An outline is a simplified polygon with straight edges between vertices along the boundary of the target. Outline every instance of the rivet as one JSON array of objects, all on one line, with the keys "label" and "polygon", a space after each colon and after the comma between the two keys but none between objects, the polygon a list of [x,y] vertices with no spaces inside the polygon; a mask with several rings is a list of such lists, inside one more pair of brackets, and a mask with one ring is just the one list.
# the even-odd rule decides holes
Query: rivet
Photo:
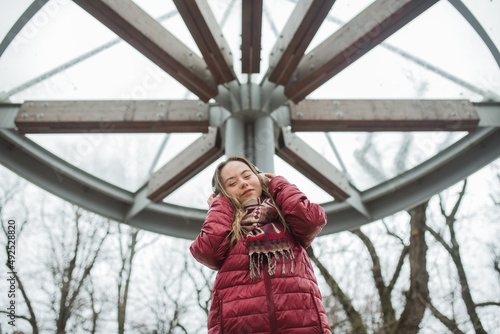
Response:
[{"label": "rivet", "polygon": [[336,113],[336,116],[340,118],[343,117],[343,113],[339,111]]},{"label": "rivet", "polygon": [[457,113],[456,112],[452,112],[451,115],[451,117],[456,117],[457,115]]},{"label": "rivet", "polygon": [[43,113],[39,113],[35,116],[38,118],[43,118],[44,116],[44,114]]},{"label": "rivet", "polygon": [[299,111],[298,113],[297,111],[297,116],[298,118],[302,118],[303,117],[303,113]]},{"label": "rivet", "polygon": [[472,118],[472,113],[470,112],[466,112],[466,114],[468,118]]},{"label": "rivet", "polygon": [[28,107],[33,107],[33,102],[29,102],[28,105]]},{"label": "rivet", "polygon": [[160,107],[164,107],[165,106],[165,102],[159,102],[159,105]]},{"label": "rivet", "polygon": [[334,106],[338,107],[340,104],[340,102],[338,101],[334,101]]},{"label": "rivet", "polygon": [[203,116],[204,115],[200,112],[199,113],[198,111],[197,116],[200,120]]},{"label": "rivet", "polygon": [[27,113],[23,113],[22,116],[22,118],[27,118],[28,116],[28,114]]},{"label": "rivet", "polygon": [[310,70],[314,70],[315,66],[314,64],[311,64],[309,67]]},{"label": "rivet", "polygon": [[158,112],[157,115],[158,118],[162,119],[163,118],[163,114],[160,112]]},{"label": "rivet", "polygon": [[46,102],[45,102],[41,105],[45,108],[48,107],[48,103]]}]

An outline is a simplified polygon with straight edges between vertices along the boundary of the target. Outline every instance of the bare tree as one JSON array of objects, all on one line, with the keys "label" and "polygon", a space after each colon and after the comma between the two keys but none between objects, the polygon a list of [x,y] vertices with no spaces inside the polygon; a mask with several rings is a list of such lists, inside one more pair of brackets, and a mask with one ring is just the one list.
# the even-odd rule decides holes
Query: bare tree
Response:
[{"label": "bare tree", "polygon": [[408,334],[413,333],[418,333],[420,322],[422,321],[426,307],[422,300],[427,301],[429,298],[429,291],[428,287],[429,275],[426,266],[426,261],[427,245],[425,240],[426,222],[426,216],[427,202],[425,202],[408,211],[410,215],[411,237],[409,256],[410,266],[410,288],[406,296],[406,304],[398,322],[398,325],[395,332]]},{"label": "bare tree", "polygon": [[174,251],[164,244],[160,246],[157,246],[157,251],[150,269],[154,274],[150,275],[144,283],[149,287],[141,293],[143,307],[146,311],[149,318],[147,324],[143,324],[144,329],[140,333],[189,333],[184,324],[185,318],[190,309],[190,303],[193,299],[193,295],[186,279],[186,272],[182,264],[185,256],[178,251]]},{"label": "bare tree", "polygon": [[103,332],[103,324],[111,313],[112,315],[112,306],[114,309],[114,304],[109,295],[109,286],[103,281],[102,277],[96,275],[93,270],[88,278],[88,282],[85,286],[85,293],[87,301],[86,307],[79,311],[79,315],[84,321],[81,326],[82,329],[89,333],[94,334]]},{"label": "bare tree", "polygon": [[315,256],[312,245],[307,250],[308,255],[318,268],[323,277],[325,278],[326,282],[330,288],[333,296],[340,302],[345,313],[347,314],[348,320],[351,325],[353,333],[357,333],[362,334],[368,333],[366,327],[360,314],[354,307],[351,300],[342,290],[337,282],[320,260]]},{"label": "bare tree", "polygon": [[[476,333],[481,334],[485,334],[486,332],[477,312],[477,308],[487,306],[500,306],[500,302],[496,302],[492,301],[480,303],[475,303],[472,296],[470,285],[468,281],[465,268],[462,259],[460,251],[460,246],[457,240],[455,225],[457,221],[457,213],[464,197],[467,185],[467,180],[465,180],[458,197],[450,213],[446,213],[442,197],[440,195],[440,207],[442,216],[445,218],[445,226],[449,235],[449,241],[446,241],[442,233],[440,233],[429,227],[426,228],[430,233],[444,248],[450,256],[456,268],[460,286],[461,295],[471,322]],[[439,311],[433,305],[431,310],[436,317],[453,332],[461,332],[454,320],[448,318]]]},{"label": "bare tree", "polygon": [[185,259],[184,264],[184,270],[191,281],[195,290],[197,303],[201,310],[208,316],[211,300],[211,294],[216,272],[212,270],[200,265],[193,260],[191,256],[188,255]]},{"label": "bare tree", "polygon": [[134,228],[130,228],[126,240],[122,237],[123,233],[120,225],[118,226],[119,232],[118,238],[119,238],[120,261],[121,265],[117,279],[117,294],[118,300],[117,307],[118,333],[123,334],[125,331],[126,314],[128,298],[134,259],[136,254],[136,248],[140,231],[140,230]]},{"label": "bare tree", "polygon": [[[24,184],[18,176],[12,175],[5,175],[1,178],[5,181],[1,183],[0,192],[0,220],[2,223],[2,230],[6,240],[4,250],[5,250],[6,260],[5,264],[9,271],[14,277],[20,292],[26,305],[29,315],[15,314],[16,318],[26,320],[30,325],[34,334],[39,334],[39,327],[34,305],[29,295],[27,288],[23,280],[18,273],[15,262],[12,258],[19,255],[11,253],[19,246],[19,242],[25,228],[29,225],[28,210],[23,200],[17,201],[18,209],[18,214],[22,211],[25,218],[21,221],[16,221],[14,225],[11,225],[11,229],[8,228],[9,219],[5,219],[5,211],[8,206],[13,205],[13,202],[16,201],[16,197],[21,195],[25,188]],[[0,310],[0,313],[10,314],[4,310]]]},{"label": "bare tree", "polygon": [[145,238],[147,234],[143,231],[132,227],[126,227],[122,224],[118,224],[118,231],[117,235],[119,252],[119,267],[116,279],[117,302],[116,307],[117,307],[118,333],[122,334],[126,332],[127,316],[127,310],[128,302],[130,297],[131,285],[134,284],[132,277],[135,266],[135,261],[139,252],[146,248],[154,245],[160,236],[151,234],[152,238]]},{"label": "bare tree", "polygon": [[[429,282],[433,279],[427,267],[427,255],[430,245],[437,249],[439,243],[449,253],[457,273],[460,294],[469,319],[467,323],[473,326],[476,333],[486,333],[477,309],[487,307],[499,307],[500,303],[495,300],[476,302],[472,299],[470,283],[467,279],[466,270],[460,252],[460,246],[456,236],[455,225],[457,212],[465,192],[465,185],[451,212],[446,211],[441,196],[438,210],[445,221],[442,228],[434,229],[427,225],[433,215],[428,212],[429,200],[407,211],[410,217],[407,227],[397,233],[391,232],[384,222],[387,234],[399,241],[400,245],[396,253],[385,254],[392,271],[384,267],[380,257],[381,252],[372,240],[383,240],[379,233],[366,233],[364,229],[355,229],[349,232],[361,240],[369,256],[371,275],[377,297],[376,301],[377,307],[373,308],[373,297],[367,297],[372,288],[348,280],[348,284],[357,284],[353,289],[340,288],[347,283],[334,278],[333,272],[325,263],[321,256],[316,256],[312,249],[308,249],[309,255],[330,288],[332,297],[341,305],[349,326],[342,325],[343,332],[361,333],[372,332],[381,334],[404,333],[418,333],[426,316],[426,308],[437,319],[453,333],[462,333],[466,331],[460,329],[464,321],[463,316],[459,321],[442,313],[431,301],[431,294],[429,290]],[[366,143],[355,155],[363,168],[375,180],[382,180],[386,178],[382,169],[382,163],[373,143]],[[406,160],[412,140],[412,136],[406,135],[393,163],[396,172],[400,173],[406,169]],[[500,276],[500,259],[496,246],[492,246],[493,252],[493,269]],[[363,291],[364,304],[357,299],[350,298],[360,287]],[[427,241],[426,236],[432,235],[438,244]],[[358,268],[363,260],[359,255],[352,260],[358,261]],[[447,143],[451,136],[442,136]],[[371,141],[374,136],[368,136],[366,141]],[[394,297],[404,296],[402,300]],[[340,252],[337,256],[346,256]],[[380,241],[380,245],[384,245],[384,241]],[[337,315],[335,319],[343,319]],[[400,226],[406,225],[401,221]],[[437,305],[444,303],[440,301]]]},{"label": "bare tree", "polygon": [[[70,221],[64,221],[64,212],[58,212],[62,216],[63,224],[55,227],[53,221],[47,222],[47,217],[43,217],[49,241],[49,255],[45,263],[50,274],[52,281],[56,286],[48,289],[51,293],[50,297],[52,309],[56,316],[55,321],[55,332],[59,334],[66,333],[69,321],[81,308],[86,307],[87,303],[84,299],[84,291],[92,270],[96,264],[103,245],[109,233],[110,227],[110,222],[84,211],[74,205],[71,209],[74,218]],[[62,233],[57,233],[56,228],[65,229]]]}]

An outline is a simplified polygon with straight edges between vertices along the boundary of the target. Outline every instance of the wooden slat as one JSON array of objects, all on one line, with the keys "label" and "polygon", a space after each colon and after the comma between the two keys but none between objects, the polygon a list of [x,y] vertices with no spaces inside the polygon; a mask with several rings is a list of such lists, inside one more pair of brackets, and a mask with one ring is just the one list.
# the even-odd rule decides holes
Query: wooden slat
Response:
[{"label": "wooden slat", "polygon": [[377,0],[308,54],[303,57],[285,88],[285,93],[288,98],[297,103],[313,91],[356,60],[367,53],[374,47],[437,2],[439,0]]},{"label": "wooden slat", "polygon": [[210,71],[218,84],[226,83],[237,79],[233,67],[232,53],[227,42],[223,36],[222,32],[206,0],[173,0],[176,6],[185,23],[199,48]]},{"label": "wooden slat", "polygon": [[216,82],[208,70],[205,61],[197,55],[168,31],[164,27],[145,12],[131,0],[75,0],[75,2],[102,23],[135,48],[154,63],[164,70],[205,102],[216,96],[218,92]]},{"label": "wooden slat", "polygon": [[289,80],[293,72],[296,68],[303,56],[305,51],[334,4],[335,0],[300,0],[297,4],[285,26],[278,40],[271,51],[269,62],[269,80],[278,84],[285,85]]},{"label": "wooden slat", "polygon": [[479,121],[479,117],[474,106],[467,100],[305,100],[297,104],[290,104],[291,124],[293,131],[476,131]]},{"label": "wooden slat", "polygon": [[180,153],[156,172],[152,176],[148,184],[147,191],[147,198],[155,202],[159,202],[213,162],[223,155],[223,148],[221,138],[217,128],[211,127],[208,133],[204,135]]},{"label": "wooden slat", "polygon": [[242,0],[242,44],[241,48],[242,52],[242,73],[260,73],[261,40],[263,0]]},{"label": "wooden slat", "polygon": [[346,176],[320,154],[306,143],[291,132],[287,127],[282,128],[278,138],[276,153],[277,155],[296,169],[325,191],[334,197],[338,201],[343,201],[351,196],[351,188]]},{"label": "wooden slat", "polygon": [[26,101],[20,108],[15,123],[20,133],[143,133],[166,132],[207,132],[209,124],[209,105],[199,101],[185,100],[169,101]]}]

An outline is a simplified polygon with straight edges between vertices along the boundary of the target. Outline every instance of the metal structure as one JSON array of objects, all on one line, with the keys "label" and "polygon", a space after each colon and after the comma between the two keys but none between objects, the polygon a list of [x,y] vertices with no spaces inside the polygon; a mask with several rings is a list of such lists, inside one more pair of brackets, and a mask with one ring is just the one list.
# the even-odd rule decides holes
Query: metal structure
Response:
[{"label": "metal structure", "polygon": [[[323,204],[330,222],[321,233],[333,233],[356,227],[408,208],[457,182],[500,156],[500,102],[472,103],[467,100],[307,100],[308,95],[436,3],[438,0],[377,0],[311,51],[306,53],[308,46],[332,8],[334,0],[299,0],[269,56],[269,65],[261,83],[251,82],[252,74],[260,72],[263,0],[242,0],[241,72],[248,74],[248,82],[240,82],[235,74],[234,57],[206,0],[173,0],[202,55],[197,55],[131,0],[74,0],[77,4],[196,95],[200,100],[140,101],[27,101],[21,104],[3,103],[0,107],[0,162],[23,177],[65,199],[104,216],[155,232],[186,238],[196,237],[207,211],[161,202],[167,195],[223,155],[241,154],[250,157],[262,170],[273,171],[275,154],[294,167],[334,198],[333,202]],[[101,133],[146,133],[203,132],[203,136],[153,174],[145,185],[134,193],[115,186],[80,170],[45,150],[23,135],[31,133],[71,133],[92,132],[97,127]],[[368,190],[360,191],[350,181],[348,176],[296,135],[301,131],[468,131],[468,135],[432,158],[410,170]],[[500,67],[500,55],[484,30],[459,0],[450,1],[471,24],[487,45]],[[0,46],[1,55],[24,25],[47,1],[35,1],[9,32]]]}]

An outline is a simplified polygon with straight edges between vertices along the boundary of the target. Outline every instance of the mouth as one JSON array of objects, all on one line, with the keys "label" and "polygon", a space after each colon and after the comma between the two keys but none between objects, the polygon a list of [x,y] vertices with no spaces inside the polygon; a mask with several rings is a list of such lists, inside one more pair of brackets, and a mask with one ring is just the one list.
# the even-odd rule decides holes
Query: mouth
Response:
[{"label": "mouth", "polygon": [[242,196],[244,196],[248,195],[251,191],[252,193],[253,189],[249,189],[247,190],[244,192],[243,192]]}]

